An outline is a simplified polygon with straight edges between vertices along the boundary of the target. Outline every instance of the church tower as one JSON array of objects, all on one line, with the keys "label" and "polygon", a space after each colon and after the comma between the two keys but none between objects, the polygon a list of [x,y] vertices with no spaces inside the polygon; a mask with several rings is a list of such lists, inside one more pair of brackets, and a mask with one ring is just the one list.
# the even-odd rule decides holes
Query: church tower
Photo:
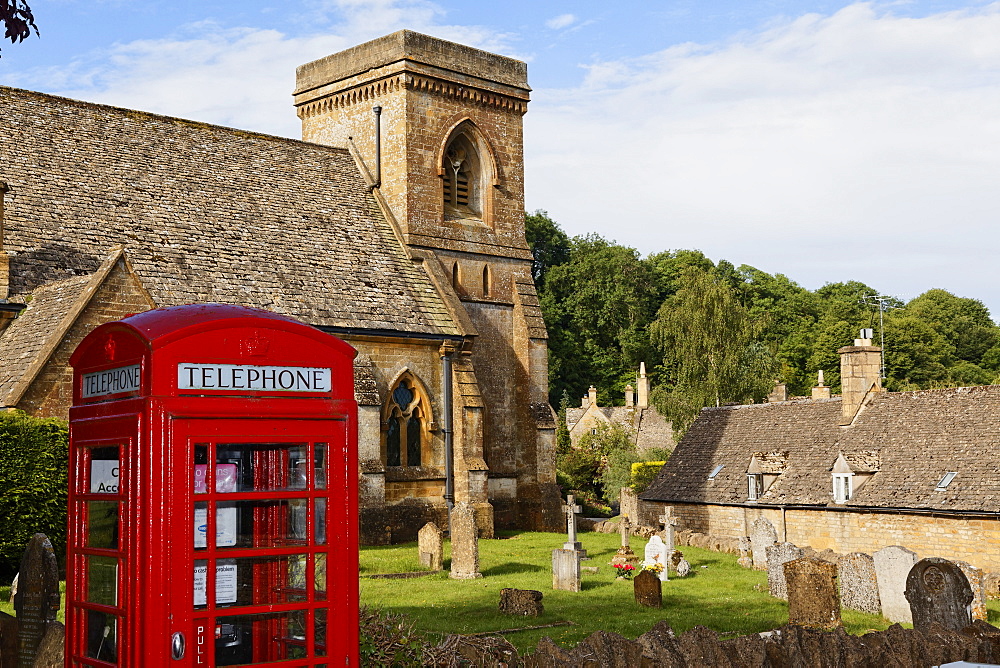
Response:
[{"label": "church tower", "polygon": [[547,338],[531,276],[532,257],[524,236],[522,120],[529,100],[526,65],[520,61],[404,30],[298,67],[294,97],[306,141],[348,148],[355,156],[378,201],[412,255],[430,264],[475,331],[465,343],[455,397],[464,397],[469,410],[478,401],[481,408],[481,443],[455,444],[469,452],[481,451],[487,470],[487,492],[498,528],[513,526],[555,529],[561,525],[555,476],[554,420],[547,402]]}]

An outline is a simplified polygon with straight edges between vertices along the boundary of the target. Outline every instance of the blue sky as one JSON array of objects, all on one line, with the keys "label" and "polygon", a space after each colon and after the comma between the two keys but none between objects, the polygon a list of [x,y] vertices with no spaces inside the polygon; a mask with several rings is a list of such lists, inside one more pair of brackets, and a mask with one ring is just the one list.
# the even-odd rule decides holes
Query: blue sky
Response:
[{"label": "blue sky", "polygon": [[1000,2],[693,1],[641,2],[469,2],[413,0],[206,1],[36,0],[31,3],[43,36],[1,48],[0,83],[89,100],[293,137],[300,131],[290,100],[295,66],[400,28],[408,28],[527,60],[533,100],[525,118],[526,206],[545,209],[571,234],[594,232],[647,252],[697,247],[711,257],[786,275],[809,289],[834,281],[859,280],[906,300],[935,287],[983,300],[1000,318],[1000,225]]}]

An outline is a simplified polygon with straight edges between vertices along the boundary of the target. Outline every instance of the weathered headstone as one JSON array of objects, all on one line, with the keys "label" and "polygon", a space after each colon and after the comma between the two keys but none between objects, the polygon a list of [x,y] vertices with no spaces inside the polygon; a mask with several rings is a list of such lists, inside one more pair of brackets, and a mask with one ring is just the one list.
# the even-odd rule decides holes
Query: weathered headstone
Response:
[{"label": "weathered headstone", "polygon": [[659,581],[667,581],[669,568],[668,553],[665,545],[658,535],[654,535],[648,541],[644,551],[644,560],[642,564],[644,567],[657,563],[661,564],[663,567],[658,576]]},{"label": "weathered headstone", "polygon": [[658,608],[662,606],[662,584],[660,579],[650,571],[643,570],[633,578],[635,600],[639,605]]},{"label": "weathered headstone", "polygon": [[787,588],[790,624],[822,629],[831,629],[841,625],[840,604],[836,586],[837,566],[829,562],[813,558],[803,558],[786,562],[783,566]]},{"label": "weathered headstone", "polygon": [[844,556],[839,563],[839,580],[841,603],[844,608],[861,611],[877,615],[882,612],[874,563],[872,556],[861,552],[856,552]]},{"label": "weathered headstone", "polygon": [[62,623],[56,621],[48,623],[46,631],[40,644],[32,668],[62,668],[65,664],[65,628]]},{"label": "weathered headstone", "polygon": [[421,566],[434,571],[439,571],[443,569],[443,547],[442,532],[434,522],[428,522],[418,531],[418,549],[420,562]]},{"label": "weathered headstone", "polygon": [[621,545],[612,559],[611,564],[616,565],[629,563],[634,564],[639,563],[639,559],[630,546],[631,522],[627,516],[621,516],[619,523],[619,532],[621,536]]},{"label": "weathered headstone", "polygon": [[926,558],[916,563],[910,571],[906,579],[905,596],[910,605],[914,629],[918,631],[925,631],[933,623],[937,623],[946,628],[955,631],[960,631],[971,624],[971,606],[973,595],[968,581],[960,567],[948,560],[937,558]]},{"label": "weathered headstone", "polygon": [[581,555],[579,551],[566,549],[554,549],[552,555],[553,589],[577,592],[581,590],[581,569],[580,565]]},{"label": "weathered headstone", "polygon": [[478,538],[478,532],[473,509],[468,503],[460,502],[455,504],[450,514],[451,560],[451,568],[449,577],[455,579],[473,579],[483,577],[479,571]]},{"label": "weathered headstone", "polygon": [[752,549],[750,538],[742,535],[739,539],[739,557],[736,563],[741,567],[749,569],[753,568]]},{"label": "weathered headstone", "polygon": [[576,515],[581,512],[582,508],[575,501],[573,495],[567,495],[567,502],[563,507],[563,511],[567,517],[567,528],[568,538],[561,549],[574,550],[581,553],[581,557],[586,557],[586,551],[577,539],[577,526]]},{"label": "weathered headstone", "polygon": [[630,517],[634,522],[641,523],[640,508],[637,493],[630,487],[620,487],[619,501],[620,515]]},{"label": "weathered headstone", "polygon": [[502,588],[500,594],[499,611],[505,614],[527,616],[538,616],[542,614],[543,610],[542,600],[543,596],[542,592],[535,590],[523,590],[512,588]]},{"label": "weathered headstone", "polygon": [[784,564],[803,557],[803,551],[792,543],[784,542],[770,546],[766,548],[768,581],[770,595],[784,600],[788,600],[788,595],[785,577]]},{"label": "weathered headstone", "polygon": [[753,568],[756,570],[767,570],[767,563],[766,548],[777,543],[777,533],[770,521],[764,518],[760,517],[752,524],[750,538],[752,554]]},{"label": "weathered headstone", "polygon": [[666,546],[668,553],[673,551],[675,543],[675,527],[677,524],[677,519],[672,516],[673,508],[667,505],[664,509],[663,514],[657,518],[659,523],[663,526],[660,536]]},{"label": "weathered headstone", "polygon": [[690,563],[685,559],[682,558],[676,567],[676,574],[680,577],[686,577],[690,573],[691,567]]},{"label": "weathered headstone", "polygon": [[0,612],[0,668],[16,668],[17,664],[18,644],[18,626],[16,618],[3,612]]},{"label": "weathered headstone", "polygon": [[899,546],[890,546],[877,551],[872,555],[877,577],[879,597],[882,609],[882,615],[891,622],[898,623],[912,623],[912,619],[909,605],[904,594],[907,576],[917,560],[916,554],[906,548]]},{"label": "weathered headstone", "polygon": [[48,623],[54,621],[60,604],[59,580],[57,564],[52,544],[44,534],[37,533],[31,538],[21,561],[18,590],[14,603],[19,628],[18,651],[18,667],[23,668],[31,668]]},{"label": "weathered headstone", "polygon": [[969,582],[973,595],[973,600],[971,606],[972,620],[978,620],[987,621],[987,609],[985,605],[986,596],[985,591],[985,580],[983,570],[963,561],[956,561],[955,564],[960,567]]}]

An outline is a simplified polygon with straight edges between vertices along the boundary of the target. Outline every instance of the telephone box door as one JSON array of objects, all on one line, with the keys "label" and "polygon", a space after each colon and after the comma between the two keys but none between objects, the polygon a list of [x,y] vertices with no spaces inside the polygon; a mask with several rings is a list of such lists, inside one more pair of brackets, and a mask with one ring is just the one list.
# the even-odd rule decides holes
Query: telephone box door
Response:
[{"label": "telephone box door", "polygon": [[190,568],[171,608],[187,607],[185,643],[194,666],[269,665],[272,661],[295,666],[342,665],[353,652],[347,646],[357,642],[357,618],[334,619],[337,610],[356,610],[356,587],[349,586],[348,579],[355,578],[354,527],[349,525],[352,483],[349,473],[348,424],[344,418],[288,420],[175,419],[172,431],[178,462],[187,473],[181,506],[188,519],[182,540]]}]

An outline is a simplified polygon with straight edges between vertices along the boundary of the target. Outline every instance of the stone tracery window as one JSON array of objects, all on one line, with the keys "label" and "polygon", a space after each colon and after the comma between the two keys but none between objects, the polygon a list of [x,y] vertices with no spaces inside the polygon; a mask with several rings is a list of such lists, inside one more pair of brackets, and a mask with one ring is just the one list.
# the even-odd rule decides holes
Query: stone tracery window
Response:
[{"label": "stone tracery window", "polygon": [[404,374],[397,382],[388,399],[383,411],[383,451],[386,466],[419,467],[423,461],[423,449],[427,440],[427,417],[430,413],[427,409],[424,393],[420,391],[416,380],[408,374]]}]

